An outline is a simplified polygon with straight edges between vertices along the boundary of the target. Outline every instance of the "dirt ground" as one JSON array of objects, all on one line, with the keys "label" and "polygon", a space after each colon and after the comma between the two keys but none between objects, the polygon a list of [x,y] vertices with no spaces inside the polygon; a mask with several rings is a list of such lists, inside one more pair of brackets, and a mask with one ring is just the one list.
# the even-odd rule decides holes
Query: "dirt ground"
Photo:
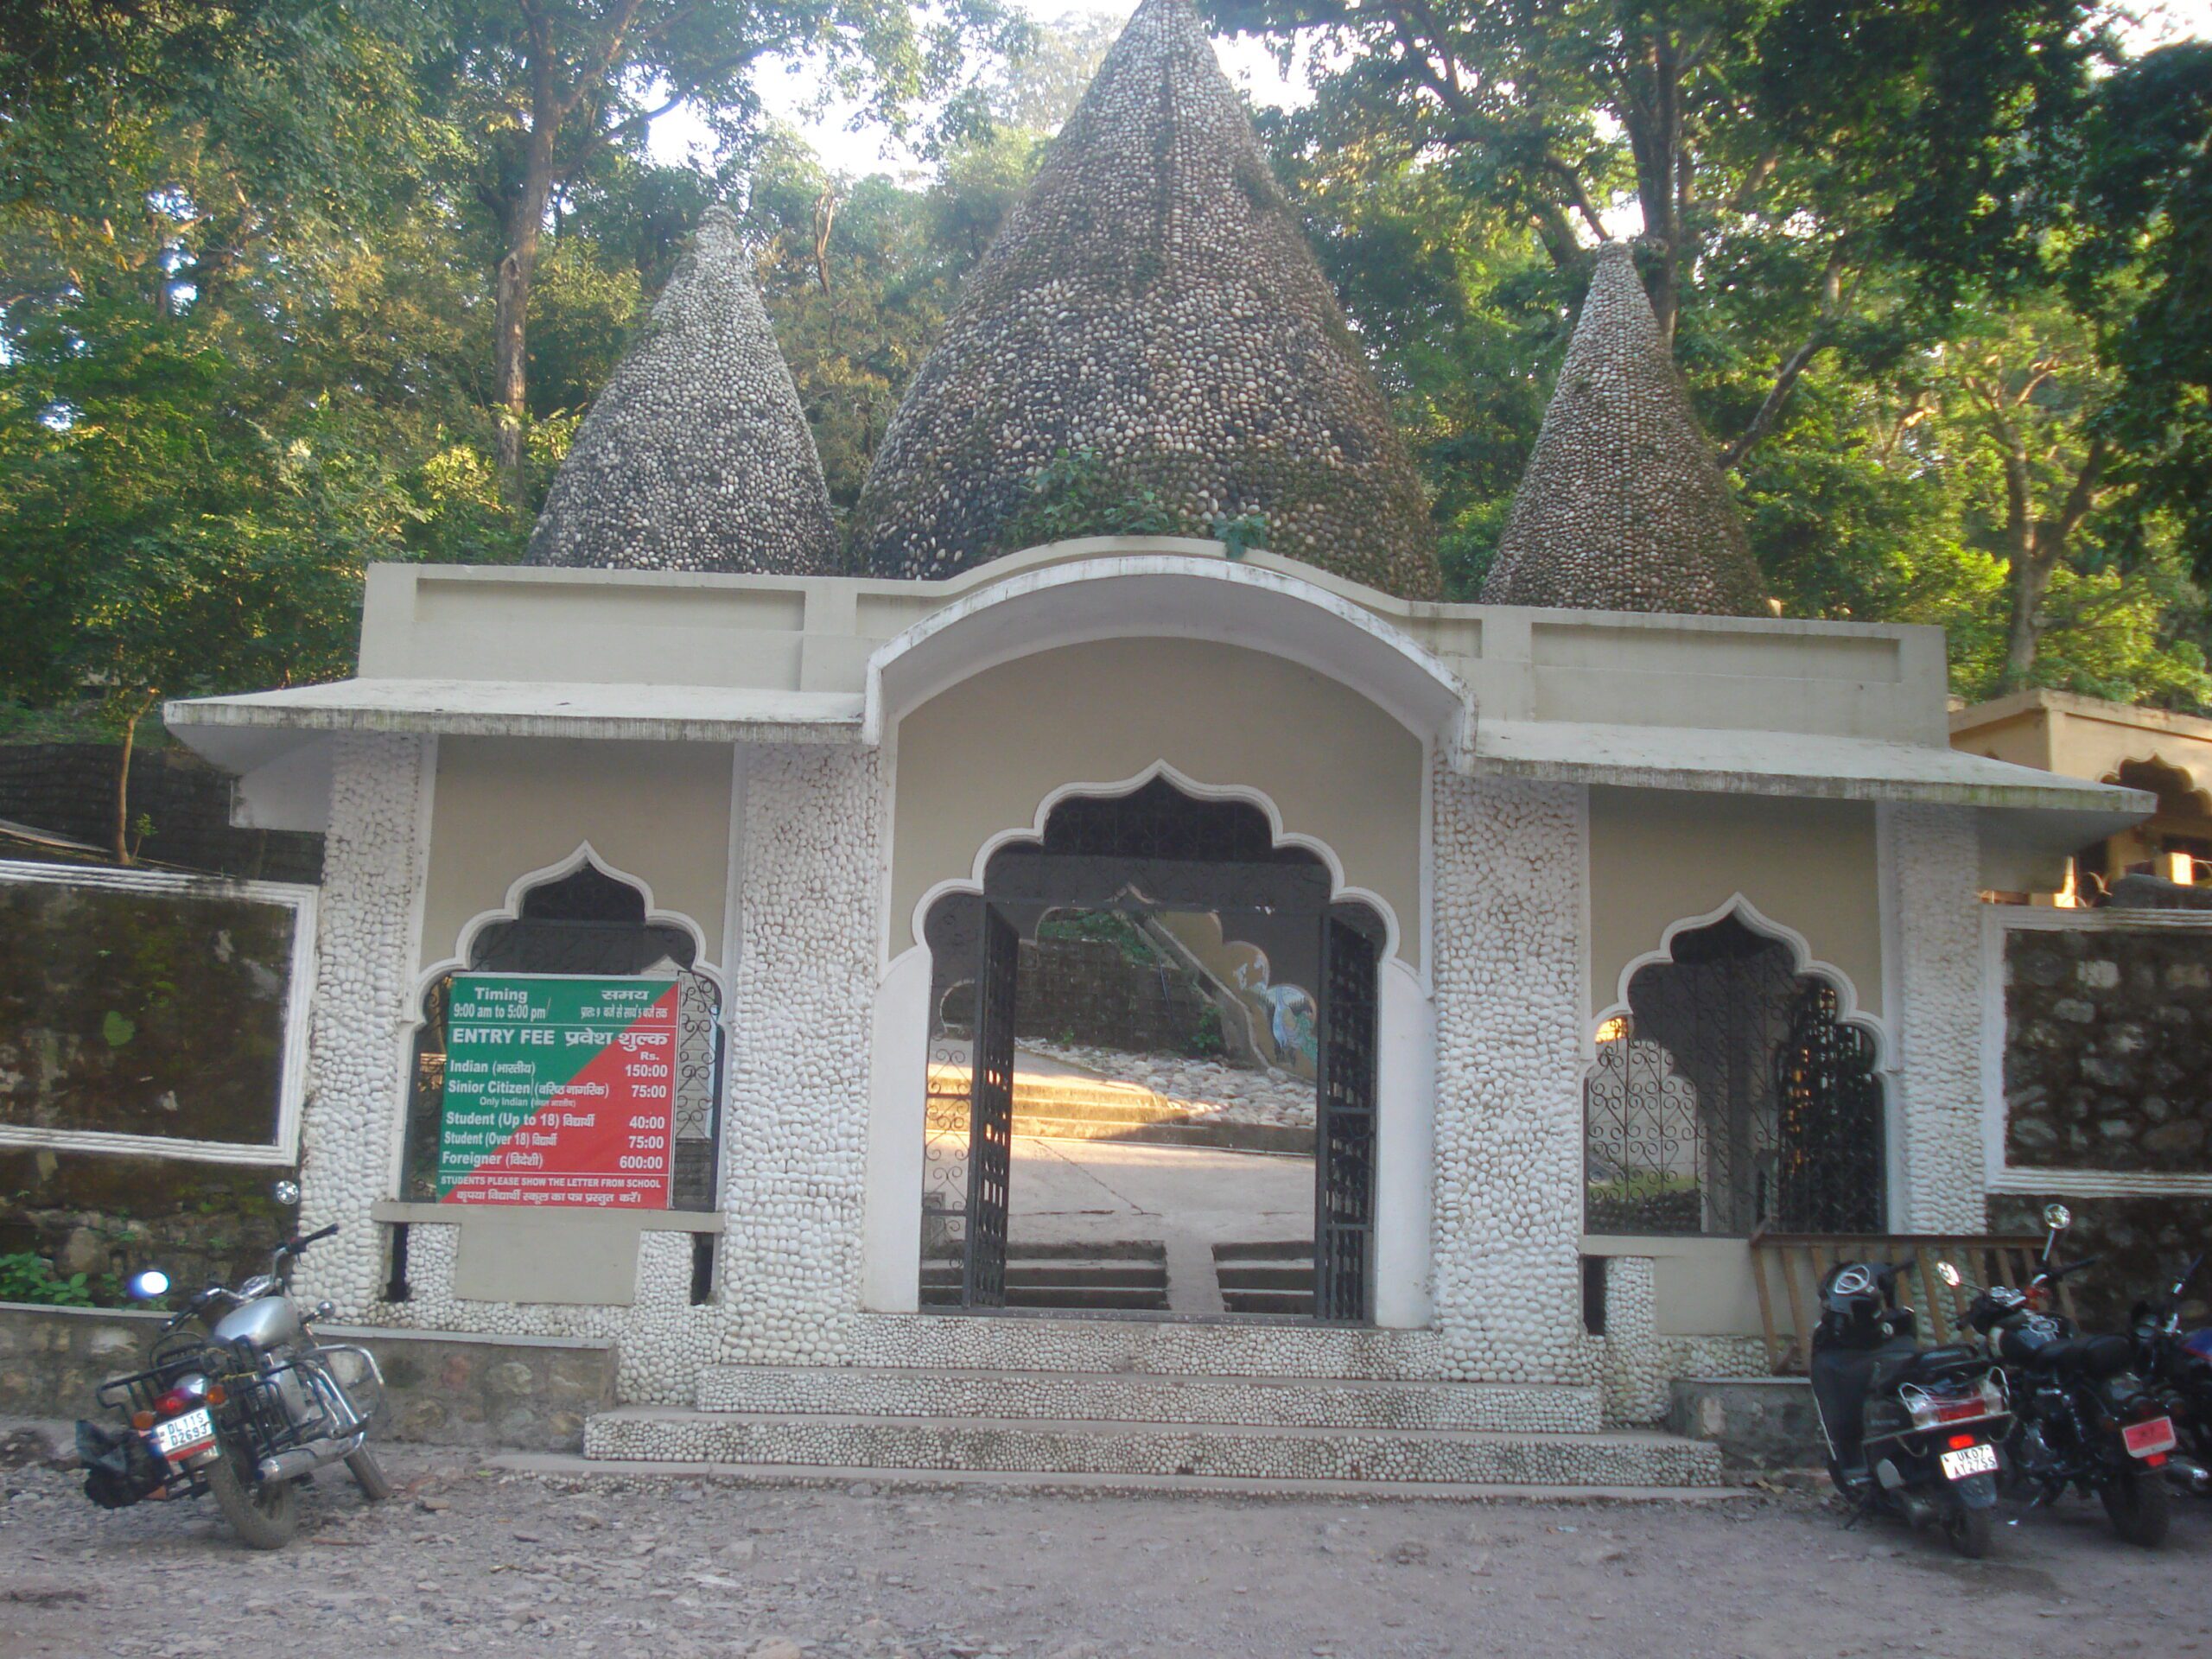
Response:
[{"label": "dirt ground", "polygon": [[368,1655],[590,1655],[594,1659],[1055,1656],[1182,1656],[1382,1659],[1389,1656],[1715,1656],[1721,1659],[1904,1654],[2037,1656],[2212,1653],[2212,1503],[2177,1503],[2172,1540],[2156,1554],[2119,1545],[2089,1503],[2018,1516],[1985,1564],[1957,1561],[1936,1538],[1885,1527],[1849,1530],[1813,1496],[1785,1495],[1707,1503],[1377,1503],[1063,1496],[873,1488],[774,1488],[691,1478],[594,1480],[500,1474],[451,1452],[396,1447],[384,1453],[400,1496],[372,1509],[340,1471],[307,1496],[302,1536],[287,1552],[256,1555],[236,1544],[207,1501],[102,1513],[81,1498],[74,1475],[41,1467],[0,1471],[0,1659],[219,1656],[230,1659],[338,1659]]}]

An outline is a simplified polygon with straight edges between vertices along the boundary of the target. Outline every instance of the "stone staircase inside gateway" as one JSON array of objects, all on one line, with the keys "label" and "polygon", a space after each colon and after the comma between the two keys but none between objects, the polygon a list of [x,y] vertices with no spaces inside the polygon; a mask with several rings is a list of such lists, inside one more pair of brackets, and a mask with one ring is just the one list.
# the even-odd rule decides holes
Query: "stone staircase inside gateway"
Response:
[{"label": "stone staircase inside gateway", "polygon": [[814,1367],[718,1366],[702,1373],[692,1407],[623,1407],[594,1414],[586,1425],[585,1457],[598,1463],[707,1465],[765,1478],[991,1478],[1101,1488],[1465,1495],[1555,1488],[1586,1490],[1713,1489],[1727,1484],[1716,1446],[1652,1430],[1603,1428],[1595,1388],[1429,1382],[1362,1374],[1377,1332],[1308,1327],[1298,1335],[1300,1375],[1224,1373],[1199,1366],[1209,1344],[1189,1325],[1161,1340],[1138,1322],[881,1315],[938,1325],[1019,1326],[1009,1334],[960,1332],[938,1347],[954,1359],[994,1351],[1012,1363]]}]

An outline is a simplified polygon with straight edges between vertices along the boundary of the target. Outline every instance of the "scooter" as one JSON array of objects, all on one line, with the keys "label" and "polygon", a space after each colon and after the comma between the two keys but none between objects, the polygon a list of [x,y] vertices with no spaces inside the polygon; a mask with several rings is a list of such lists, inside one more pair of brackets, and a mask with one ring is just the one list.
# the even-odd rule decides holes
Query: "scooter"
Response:
[{"label": "scooter", "polygon": [[1989,1549],[2001,1459],[1999,1448],[2012,1421],[2001,1376],[1985,1354],[1970,1344],[1922,1348],[1915,1340],[1915,1312],[1897,1299],[1897,1265],[1854,1262],[1833,1268],[1820,1283],[1821,1317],[1812,1338],[1810,1371],[1816,1410],[1827,1446],[1829,1474],[1837,1491],[1854,1509],[1853,1521],[1867,1514],[1895,1514],[1916,1528],[1938,1526],[1958,1554],[1978,1560]]},{"label": "scooter", "polygon": [[[282,1548],[297,1532],[297,1484],[321,1467],[342,1461],[368,1501],[388,1499],[392,1489],[365,1441],[384,1382],[374,1357],[363,1347],[317,1342],[311,1325],[335,1312],[328,1302],[303,1313],[285,1291],[289,1266],[307,1248],[339,1230],[334,1226],[278,1246],[269,1274],[253,1276],[233,1290],[216,1284],[197,1293],[157,1331],[142,1370],[105,1381],[95,1392],[101,1406],[124,1413],[125,1427],[79,1421],[76,1439],[88,1497],[104,1508],[118,1509],[145,1501],[209,1495],[245,1544],[262,1551]],[[168,1275],[149,1268],[129,1282],[133,1297],[151,1301],[168,1294]],[[279,1203],[296,1204],[299,1189],[288,1180],[276,1185]]]}]

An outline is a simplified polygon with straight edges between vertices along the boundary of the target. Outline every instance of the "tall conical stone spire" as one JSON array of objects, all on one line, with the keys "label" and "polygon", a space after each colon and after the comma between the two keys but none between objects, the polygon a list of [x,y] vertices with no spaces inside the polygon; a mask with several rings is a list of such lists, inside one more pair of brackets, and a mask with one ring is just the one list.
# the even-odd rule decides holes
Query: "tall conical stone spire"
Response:
[{"label": "tall conical stone spire", "polygon": [[1763,583],[1728,489],[1691,410],[1624,241],[1605,244],[1554,391],[1481,595],[1485,603],[1688,613],[1767,614]]},{"label": "tall conical stone spire", "polygon": [[572,448],[557,473],[529,543],[528,564],[758,574],[829,574],[837,568],[836,538],[819,457],[791,378],[750,276],[736,219],[719,205],[703,213],[690,245],[654,308],[648,329],[626,354],[580,426]]},{"label": "tall conical stone spire", "polygon": [[890,423],[857,512],[860,562],[873,574],[935,578],[1007,552],[1008,522],[1033,496],[1031,480],[1059,451],[1095,453],[1115,488],[1152,489],[1173,515],[1202,532],[1216,515],[1266,514],[1270,550],[1399,594],[1431,597],[1441,590],[1424,493],[1387,409],[1189,0],[1144,0],[1054,143],[1035,181],[968,283],[944,334]]}]

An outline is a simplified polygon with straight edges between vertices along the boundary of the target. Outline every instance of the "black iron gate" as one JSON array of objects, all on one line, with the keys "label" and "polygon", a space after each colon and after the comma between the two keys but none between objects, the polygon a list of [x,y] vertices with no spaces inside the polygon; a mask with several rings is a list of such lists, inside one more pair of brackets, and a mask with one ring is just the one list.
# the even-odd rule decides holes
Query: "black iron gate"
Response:
[{"label": "black iron gate", "polygon": [[1332,914],[1323,922],[1323,971],[1318,1057],[1314,1313],[1324,1320],[1362,1321],[1369,1318],[1373,1261],[1376,1083],[1376,1033],[1377,952],[1373,943],[1359,930]]},{"label": "black iron gate", "polygon": [[969,1306],[1004,1306],[1011,1167],[1016,976],[1019,964],[1019,935],[996,906],[985,905],[982,919],[973,1041],[963,1300]]}]

